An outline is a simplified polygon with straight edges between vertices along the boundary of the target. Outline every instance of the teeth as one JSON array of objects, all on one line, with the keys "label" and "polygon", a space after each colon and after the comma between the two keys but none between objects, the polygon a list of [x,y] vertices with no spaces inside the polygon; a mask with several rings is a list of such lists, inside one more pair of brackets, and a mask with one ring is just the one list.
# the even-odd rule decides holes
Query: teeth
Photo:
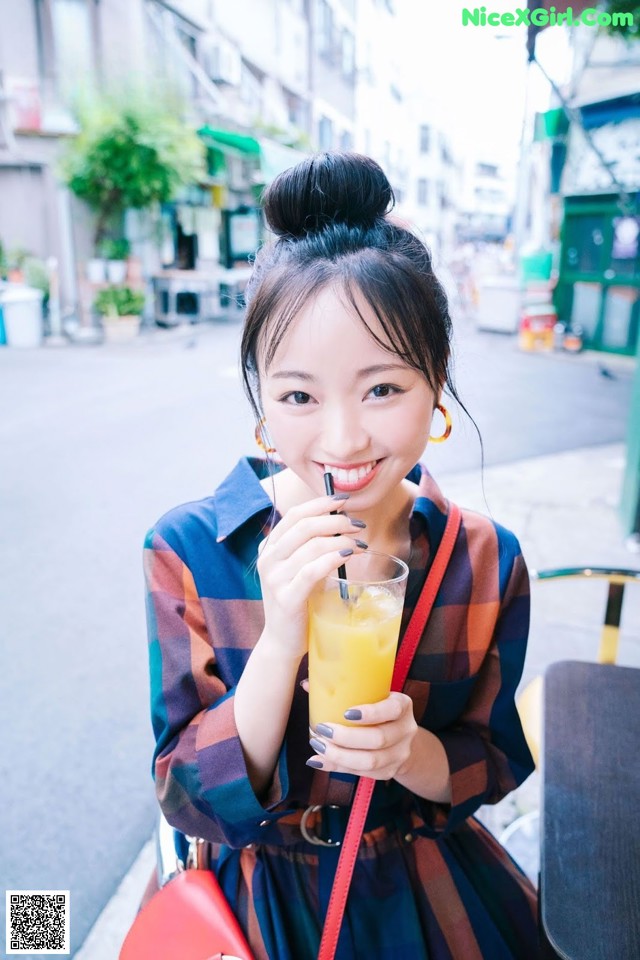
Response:
[{"label": "teeth", "polygon": [[354,483],[368,475],[376,465],[377,461],[373,461],[366,465],[355,469],[347,470],[328,465],[324,466],[325,472],[331,472],[335,478],[345,483]]}]

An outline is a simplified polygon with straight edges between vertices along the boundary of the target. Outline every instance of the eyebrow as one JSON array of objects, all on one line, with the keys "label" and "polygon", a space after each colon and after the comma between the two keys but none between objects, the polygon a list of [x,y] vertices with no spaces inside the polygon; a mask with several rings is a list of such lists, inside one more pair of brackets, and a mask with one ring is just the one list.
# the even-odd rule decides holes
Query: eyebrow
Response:
[{"label": "eyebrow", "polygon": [[[359,379],[375,374],[396,370],[407,370],[407,364],[389,363],[382,363],[367,367],[357,371],[356,378]],[[269,375],[274,379],[284,379],[293,378],[315,383],[316,378],[311,374],[305,371],[289,370],[282,370]]]}]

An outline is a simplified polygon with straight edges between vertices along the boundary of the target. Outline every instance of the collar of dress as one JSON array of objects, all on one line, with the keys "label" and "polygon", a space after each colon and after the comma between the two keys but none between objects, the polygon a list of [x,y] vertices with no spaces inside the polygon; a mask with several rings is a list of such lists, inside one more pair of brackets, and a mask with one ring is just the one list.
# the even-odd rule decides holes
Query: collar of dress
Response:
[{"label": "collar of dress", "polygon": [[[256,457],[243,457],[215,491],[215,499],[218,531],[217,542],[223,541],[261,512],[273,510],[273,503],[261,485],[259,481],[284,468],[283,464]],[[448,502],[424,464],[420,462],[405,477],[418,485],[418,492],[411,518],[422,519],[427,529],[427,533],[432,532],[438,541],[445,523],[448,510]]]}]

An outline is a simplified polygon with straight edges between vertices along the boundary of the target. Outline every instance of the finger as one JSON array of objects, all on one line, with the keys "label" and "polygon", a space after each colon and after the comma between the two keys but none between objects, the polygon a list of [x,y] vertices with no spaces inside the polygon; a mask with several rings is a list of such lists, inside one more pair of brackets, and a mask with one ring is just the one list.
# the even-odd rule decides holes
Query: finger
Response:
[{"label": "finger", "polygon": [[270,555],[273,559],[285,559],[291,556],[299,549],[311,541],[320,538],[325,539],[341,535],[349,534],[353,537],[363,533],[364,527],[363,522],[344,514],[339,513],[335,515],[323,515],[316,517],[305,517],[278,539],[271,544]]},{"label": "finger", "polygon": [[354,705],[345,712],[345,719],[359,726],[383,724],[398,720],[410,709],[412,713],[412,700],[405,694],[393,690],[385,699],[375,703]]},{"label": "finger", "polygon": [[307,677],[300,682],[300,686],[307,694],[309,691],[309,681]]},{"label": "finger", "polygon": [[263,589],[280,596],[283,602],[301,603],[318,582],[336,571],[345,561],[347,557],[355,553],[360,553],[367,549],[367,545],[362,541],[343,535],[329,538],[319,537],[305,544],[290,557],[281,561],[271,562],[275,559],[269,556],[269,565],[265,563],[259,571]]},{"label": "finger", "polygon": [[[295,565],[287,566],[293,574],[291,580],[287,583],[282,585],[281,597],[283,603],[293,604],[302,597],[306,599],[317,584],[336,571],[345,561],[345,555],[339,551],[332,549],[328,553],[324,553],[315,559],[303,565],[294,573]],[[351,541],[351,547],[347,548],[353,553],[363,552]]]},{"label": "finger", "polygon": [[306,762],[309,766],[329,772],[338,772],[370,777],[376,779],[389,779],[397,767],[397,750],[375,751],[356,751],[339,748],[332,744],[323,752],[317,750],[317,745],[311,742],[311,748],[317,752]]},{"label": "finger", "polygon": [[293,527],[302,520],[309,517],[328,515],[333,511],[338,511],[342,510],[348,498],[343,495],[338,494],[316,498],[297,505],[287,510],[283,517],[273,528],[269,535],[270,543],[276,543]]},{"label": "finger", "polygon": [[401,740],[407,735],[407,730],[400,719],[386,723],[356,727],[347,727],[337,723],[328,724],[320,723],[313,728],[313,739],[326,747],[330,745],[352,751],[378,751],[388,749]]}]

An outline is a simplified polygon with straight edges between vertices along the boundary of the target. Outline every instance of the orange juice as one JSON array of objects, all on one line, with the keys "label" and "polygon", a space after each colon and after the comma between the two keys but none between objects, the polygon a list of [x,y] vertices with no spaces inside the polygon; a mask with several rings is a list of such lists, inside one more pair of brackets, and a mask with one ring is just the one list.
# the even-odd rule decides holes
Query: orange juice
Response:
[{"label": "orange juice", "polygon": [[312,594],[309,601],[309,702],[311,727],[320,722],[336,722],[350,725],[343,715],[346,710],[357,705],[378,702],[389,695],[404,601],[383,586],[366,586],[348,601],[342,599],[336,587]]}]

